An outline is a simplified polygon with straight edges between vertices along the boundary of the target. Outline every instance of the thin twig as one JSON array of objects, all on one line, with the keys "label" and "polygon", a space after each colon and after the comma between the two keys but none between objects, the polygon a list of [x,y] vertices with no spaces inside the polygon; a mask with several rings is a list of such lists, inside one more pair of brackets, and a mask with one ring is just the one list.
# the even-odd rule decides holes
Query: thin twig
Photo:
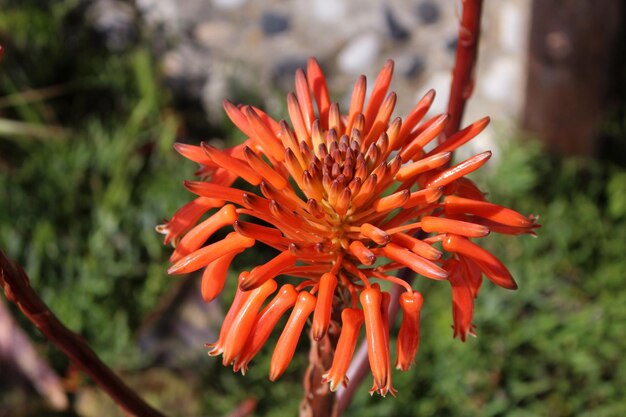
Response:
[{"label": "thin twig", "polygon": [[[482,7],[482,0],[463,0],[463,9],[459,29],[455,63],[448,105],[448,111],[450,117],[443,134],[438,141],[443,141],[449,136],[459,130],[467,100],[471,97],[474,86],[474,72],[477,56],[479,42],[480,22]],[[345,390],[340,388],[337,394],[337,406],[333,417],[340,417],[350,403],[357,389],[366,377],[369,366],[366,341],[359,348],[348,371],[350,382]],[[389,318],[392,326],[399,309],[399,297],[401,290],[397,285],[392,289]],[[415,274],[410,270],[406,268],[400,272],[399,277],[409,282],[413,280]]]},{"label": "thin twig", "polygon": [[81,337],[64,326],[34,291],[30,285],[28,276],[19,264],[8,259],[0,249],[0,283],[8,300],[16,304],[24,314],[41,332],[46,338],[56,346],[83,371],[88,375],[126,412],[131,415],[143,417],[164,417],[164,415],[150,406],[129,387],[108,367],[100,359]]}]

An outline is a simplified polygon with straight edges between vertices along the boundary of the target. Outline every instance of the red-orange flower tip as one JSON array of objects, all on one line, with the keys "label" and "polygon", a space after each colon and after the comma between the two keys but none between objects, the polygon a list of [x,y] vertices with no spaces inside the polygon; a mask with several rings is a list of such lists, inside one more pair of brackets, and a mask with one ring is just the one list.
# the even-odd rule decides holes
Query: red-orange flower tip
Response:
[{"label": "red-orange flower tip", "polygon": [[398,341],[396,347],[396,369],[407,371],[413,362],[419,346],[420,328],[419,322],[421,309],[423,302],[423,298],[421,294],[417,292],[410,293],[406,292],[400,295],[399,303],[403,313],[401,326],[398,336]]},{"label": "red-orange flower tip", "polygon": [[323,383],[329,382],[331,391],[336,391],[340,385],[346,386],[348,382],[346,375],[354,353],[358,339],[360,329],[364,319],[362,310],[353,308],[345,308],[341,313],[342,322],[341,331],[337,345],[331,368],[323,375]]},{"label": "red-orange flower tip", "polygon": [[287,368],[292,358],[296,348],[298,340],[305,324],[309,316],[314,310],[316,302],[316,297],[307,292],[303,291],[299,295],[295,305],[287,323],[284,328],[274,350],[271,361],[269,378],[272,382],[280,377]]},{"label": "red-orange flower tip", "polygon": [[387,370],[389,359],[389,352],[385,344],[384,325],[381,312],[382,295],[379,289],[371,287],[363,290],[360,295],[360,299],[364,314],[368,351],[368,355],[370,366],[374,380],[374,386],[376,391],[384,388],[387,383]]}]

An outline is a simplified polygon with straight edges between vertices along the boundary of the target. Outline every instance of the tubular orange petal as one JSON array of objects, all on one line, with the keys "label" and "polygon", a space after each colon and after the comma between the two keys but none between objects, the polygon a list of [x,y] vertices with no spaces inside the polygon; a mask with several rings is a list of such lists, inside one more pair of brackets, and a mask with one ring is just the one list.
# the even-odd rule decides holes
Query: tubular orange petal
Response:
[{"label": "tubular orange petal", "polygon": [[383,249],[384,255],[390,259],[406,266],[415,272],[426,277],[438,280],[442,280],[448,278],[448,273],[443,269],[434,263],[422,257],[417,255],[405,248],[394,243],[388,243]]},{"label": "tubular orange petal", "polygon": [[469,141],[483,131],[490,121],[490,117],[484,117],[454,134],[448,138],[442,143],[429,152],[426,156],[428,156],[443,152],[453,151]]},{"label": "tubular orange petal", "polygon": [[244,155],[250,167],[256,172],[263,178],[269,182],[272,186],[279,190],[283,189],[287,184],[287,180],[264,162],[254,151],[248,147],[244,147]]},{"label": "tubular orange petal", "polygon": [[404,203],[403,208],[407,209],[419,206],[427,205],[436,201],[440,198],[443,192],[443,188],[428,188],[422,190],[416,191],[411,193],[408,200]]},{"label": "tubular orange petal", "polygon": [[[294,93],[289,93],[287,97],[288,109],[289,116],[295,131],[298,140],[302,141],[306,141],[309,137],[309,132],[304,121],[302,113],[299,102]],[[285,148],[292,147],[292,144],[283,142]],[[281,135],[281,140],[284,135],[284,131]]]},{"label": "tubular orange petal", "polygon": [[280,377],[287,368],[292,358],[296,348],[299,337],[308,318],[315,308],[316,302],[316,297],[307,292],[303,291],[299,295],[295,305],[275,348],[271,359],[269,380],[274,381]]},{"label": "tubular orange petal", "polygon": [[362,310],[353,308],[345,308],[342,312],[342,327],[335,351],[331,367],[323,376],[323,382],[330,382],[330,390],[334,392],[341,385],[346,386],[348,381],[346,374],[354,353],[358,339],[360,329],[364,319]]},{"label": "tubular orange petal", "polygon": [[224,186],[206,182],[198,181],[185,181],[184,184],[187,189],[196,194],[205,197],[213,198],[215,199],[220,198],[240,205],[244,205],[243,198],[244,191]]},{"label": "tubular orange petal", "polygon": [[177,275],[189,273],[197,270],[207,265],[220,257],[229,253],[254,246],[255,240],[241,235],[239,233],[233,232],[222,240],[199,249],[184,257],[168,269],[168,274],[173,275]]},{"label": "tubular orange petal", "polygon": [[243,349],[254,324],[255,319],[261,306],[268,296],[276,290],[277,286],[276,282],[270,279],[260,286],[249,293],[251,293],[241,307],[231,324],[231,329],[228,333],[224,342],[223,353],[223,365],[230,365]]},{"label": "tubular orange petal", "polygon": [[409,200],[410,194],[410,190],[402,190],[388,196],[380,198],[374,202],[373,206],[376,212],[385,212],[393,210],[401,207]]},{"label": "tubular orange petal", "polygon": [[217,356],[223,352],[223,346],[226,339],[231,328],[232,323],[241,308],[252,292],[245,292],[237,289],[231,306],[224,318],[218,339],[215,343],[207,344],[206,347],[212,349],[207,353],[211,356]]},{"label": "tubular orange petal", "polygon": [[249,183],[253,185],[258,185],[261,181],[262,177],[247,164],[244,161],[234,158],[227,154],[222,152],[215,148],[204,143],[202,143],[202,148],[210,159],[217,165],[230,170]]},{"label": "tubular orange petal", "polygon": [[472,322],[474,306],[474,297],[471,289],[464,275],[464,269],[458,260],[453,259],[451,262],[449,279],[452,289],[452,309],[454,328],[453,338],[458,336],[464,343],[468,333],[472,332]]},{"label": "tubular orange petal", "polygon": [[403,161],[408,161],[421,155],[423,150],[424,146],[437,137],[442,133],[449,120],[449,115],[443,114],[444,115],[437,116],[428,127],[421,132],[401,149],[399,156],[400,155]]},{"label": "tubular orange petal", "polygon": [[350,243],[349,249],[350,253],[356,257],[361,263],[367,266],[372,265],[376,261],[376,257],[373,252],[368,249],[360,240],[355,240]]},{"label": "tubular orange petal", "polygon": [[307,65],[307,79],[309,87],[312,92],[318,107],[319,117],[324,127],[328,129],[328,120],[330,105],[331,105],[326,81],[320,66],[315,58],[309,58]]},{"label": "tubular orange petal", "polygon": [[180,208],[174,215],[170,221],[163,225],[157,226],[157,231],[166,235],[164,240],[164,244],[171,242],[177,242],[178,238],[193,226],[206,212],[212,208],[222,206],[225,202],[219,199],[204,197],[198,197]]},{"label": "tubular orange petal", "polygon": [[272,331],[284,313],[296,303],[298,294],[292,284],[284,284],[274,298],[263,309],[256,318],[247,340],[242,351],[236,360],[234,367],[236,373],[240,368],[245,375],[248,364],[261,349],[269,337]]},{"label": "tubular orange petal", "polygon": [[201,281],[201,294],[204,301],[208,303],[217,297],[222,291],[227,277],[227,273],[232,261],[237,254],[241,253],[241,251],[237,251],[226,254],[219,258],[208,264],[203,273]]},{"label": "tubular orange petal", "polygon": [[517,285],[507,268],[493,255],[484,249],[465,238],[457,235],[449,234],[443,241],[443,247],[446,251],[458,253],[471,259],[475,262],[489,279],[497,285],[507,289],[517,289]]},{"label": "tubular orange petal", "polygon": [[415,162],[402,166],[399,170],[395,177],[399,181],[407,181],[417,176],[417,175],[442,166],[446,164],[450,160],[452,153],[450,152],[444,152],[420,159]]},{"label": "tubular orange petal", "polygon": [[238,129],[242,131],[246,136],[250,137],[254,136],[254,132],[251,127],[245,114],[235,105],[227,100],[223,100],[223,106],[228,116]]},{"label": "tubular orange petal", "polygon": [[454,196],[446,196],[443,202],[446,214],[460,214],[464,213],[473,214],[507,226],[520,227],[534,227],[535,224],[533,219],[526,217],[516,211],[491,203],[484,201],[480,201]]},{"label": "tubular orange petal", "polygon": [[295,74],[295,82],[296,94],[306,126],[310,128],[315,120],[315,114],[309,88],[304,71],[299,68]]},{"label": "tubular orange petal", "polygon": [[182,155],[188,159],[202,165],[206,165],[215,166],[215,163],[206,155],[204,151],[200,146],[196,146],[183,143],[174,143],[174,149]]},{"label": "tubular orange petal", "polygon": [[390,356],[389,325],[389,316],[390,294],[387,292],[382,292],[381,314],[384,328],[385,346],[385,350],[387,354],[387,380],[385,386],[377,389],[376,385],[375,383],[370,391],[370,396],[375,392],[384,397],[389,393],[395,397],[397,392],[392,385],[392,372]]},{"label": "tubular orange petal", "polygon": [[200,248],[204,242],[212,236],[214,232],[227,225],[233,224],[237,220],[238,216],[233,205],[228,204],[224,206],[217,212],[203,222],[196,226],[185,235],[176,247],[169,260],[174,264],[184,256]]},{"label": "tubular orange petal", "polygon": [[392,235],[392,241],[397,244],[426,259],[433,261],[439,260],[443,254],[441,252],[429,244],[423,241],[403,233],[397,233]]},{"label": "tubular orange petal", "polygon": [[486,151],[470,158],[432,177],[425,185],[427,188],[434,188],[444,186],[474,171],[484,165],[490,158],[492,154],[490,151]]},{"label": "tubular orange petal", "polygon": [[251,290],[258,287],[268,280],[269,280],[280,274],[285,269],[295,264],[297,258],[288,250],[283,252],[265,264],[254,268],[247,277],[240,281],[240,288],[245,291]]},{"label": "tubular orange petal", "polygon": [[417,292],[410,293],[406,292],[400,295],[399,303],[403,313],[396,349],[396,369],[403,371],[407,371],[413,363],[419,346],[420,330],[420,314],[423,303],[423,298],[421,294]]},{"label": "tubular orange petal", "polygon": [[460,197],[467,198],[474,200],[483,201],[485,200],[485,195],[477,186],[473,181],[467,178],[461,178],[456,181],[457,186],[457,190],[456,194]]},{"label": "tubular orange petal", "polygon": [[452,233],[468,237],[483,237],[489,234],[489,228],[485,226],[473,223],[463,221],[437,217],[426,216],[421,219],[421,227],[425,232]]},{"label": "tubular orange petal", "polygon": [[238,220],[232,224],[236,231],[242,235],[262,242],[281,251],[286,249],[288,245],[288,240],[284,238],[279,230],[272,228]]},{"label": "tubular orange petal", "polygon": [[367,238],[371,239],[371,240],[380,245],[387,244],[390,240],[390,236],[384,231],[368,223],[363,223],[360,228],[360,233]]},{"label": "tubular orange petal", "polygon": [[254,137],[262,144],[264,152],[269,156],[278,161],[282,161],[284,158],[284,150],[281,144],[271,129],[262,119],[256,111],[250,107],[247,107],[245,113],[248,121],[254,133]]},{"label": "tubular orange petal", "polygon": [[312,324],[312,337],[317,341],[321,340],[325,335],[328,329],[330,322],[333,304],[334,292],[337,285],[337,279],[335,275],[330,273],[324,273],[319,280],[319,286],[317,298],[317,302],[314,313]]},{"label": "tubular orange petal", "polygon": [[354,123],[358,115],[362,113],[366,94],[366,80],[365,76],[361,75],[357,80],[354,87],[351,97],[351,101],[349,110],[348,115],[348,120],[346,125],[346,129],[347,135],[351,133],[354,126]]},{"label": "tubular orange petal", "polygon": [[472,260],[468,258],[463,256],[459,256],[460,263],[463,267],[463,273],[470,288],[473,296],[475,298],[477,297],[482,283],[482,272],[479,266],[475,264]]},{"label": "tubular orange petal", "polygon": [[402,127],[398,136],[403,140],[405,139],[417,124],[421,121],[428,111],[434,100],[436,94],[434,89],[432,89],[427,92],[412,110],[406,118],[402,124]]},{"label": "tubular orange petal", "polygon": [[394,64],[393,60],[388,60],[379,74],[372,89],[367,107],[364,113],[365,125],[364,131],[368,132],[373,124],[375,117],[385,96],[391,81],[391,78],[393,74]]},{"label": "tubular orange petal", "polygon": [[384,331],[385,327],[383,321],[381,312],[382,300],[382,295],[379,289],[371,287],[363,290],[360,295],[360,301],[363,308],[369,361],[374,381],[374,386],[375,390],[383,389],[387,384],[387,375],[389,359],[389,352],[386,348]]},{"label": "tubular orange petal", "polygon": [[387,128],[397,100],[397,95],[392,92],[387,97],[383,102],[378,112],[374,121],[371,130],[367,134],[364,143],[368,144],[377,139]]}]

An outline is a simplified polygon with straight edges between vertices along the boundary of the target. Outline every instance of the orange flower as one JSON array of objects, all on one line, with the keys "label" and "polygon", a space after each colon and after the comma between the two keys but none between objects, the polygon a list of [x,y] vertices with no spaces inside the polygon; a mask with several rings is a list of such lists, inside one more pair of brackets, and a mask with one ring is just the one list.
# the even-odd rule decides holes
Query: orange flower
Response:
[{"label": "orange flower", "polygon": [[[202,145],[175,144],[176,151],[200,165],[197,181],[186,181],[185,186],[198,197],[175,213],[171,220],[158,228],[175,247],[169,274],[183,274],[203,269],[202,296],[207,302],[215,298],[223,289],[229,266],[238,254],[258,243],[275,249],[275,255],[240,275],[238,291],[210,355],[224,354],[223,362],[242,372],[267,341],[274,327],[289,309],[293,309],[279,339],[271,361],[270,379],[275,380],[286,370],[308,317],[313,314],[311,335],[316,341],[326,337],[329,328],[341,329],[333,363],[324,377],[333,391],[347,382],[346,373],[355,348],[361,323],[365,322],[369,359],[374,381],[372,392],[396,394],[392,386],[388,312],[389,293],[381,290],[377,282],[386,281],[406,288],[400,299],[403,317],[397,344],[396,368],[407,371],[413,361],[419,345],[419,319],[423,298],[405,282],[386,273],[406,266],[424,278],[449,281],[452,287],[454,334],[463,340],[472,330],[473,307],[484,273],[493,283],[512,290],[517,286],[504,264],[471,240],[487,237],[491,232],[510,234],[535,234],[536,219],[486,201],[483,193],[466,175],[482,167],[492,155],[488,150],[451,166],[452,152],[479,134],[490,121],[485,117],[452,135],[429,151],[425,150],[443,131],[450,117],[439,114],[421,123],[436,96],[433,90],[425,94],[405,119],[391,118],[396,101],[396,93],[388,93],[394,63],[388,60],[376,80],[366,105],[366,79],[362,75],[356,82],[348,110],[343,114],[338,104],[331,101],[324,76],[316,59],[309,59],[306,72],[298,69],[295,76],[295,92],[286,96],[290,123],[276,121],[258,108],[224,101],[225,111],[234,124],[248,137],[242,144],[222,151],[203,143]],[[301,280],[295,287],[286,283],[263,309],[263,303],[275,290],[280,276]],[[220,241],[210,239],[219,228],[231,228],[235,230]],[[238,177],[249,184],[245,190],[231,186]]]}]

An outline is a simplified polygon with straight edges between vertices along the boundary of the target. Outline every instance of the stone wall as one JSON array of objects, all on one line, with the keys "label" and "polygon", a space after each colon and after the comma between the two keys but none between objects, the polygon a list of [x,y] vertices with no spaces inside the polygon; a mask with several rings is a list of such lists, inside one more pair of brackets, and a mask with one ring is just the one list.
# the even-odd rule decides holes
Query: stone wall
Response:
[{"label": "stone wall", "polygon": [[[316,56],[327,73],[332,94],[344,107],[356,75],[364,73],[371,81],[387,58],[395,59],[396,69],[392,89],[399,92],[397,114],[404,114],[429,88],[435,88],[438,94],[433,112],[445,111],[457,35],[461,3],[450,0],[366,0],[296,0],[292,1],[270,0],[136,0],[141,15],[163,47],[163,68],[167,78],[185,94],[194,95],[201,100],[209,117],[221,118],[221,102],[225,97],[237,100],[242,91],[257,92],[271,112],[282,111],[282,92],[293,90],[293,74],[296,68],[303,66],[309,56]],[[495,126],[514,126],[522,109],[525,77],[530,0],[485,1],[476,88],[466,114],[466,122],[487,115],[493,116]],[[493,136],[493,128],[481,140],[489,142]]]}]

